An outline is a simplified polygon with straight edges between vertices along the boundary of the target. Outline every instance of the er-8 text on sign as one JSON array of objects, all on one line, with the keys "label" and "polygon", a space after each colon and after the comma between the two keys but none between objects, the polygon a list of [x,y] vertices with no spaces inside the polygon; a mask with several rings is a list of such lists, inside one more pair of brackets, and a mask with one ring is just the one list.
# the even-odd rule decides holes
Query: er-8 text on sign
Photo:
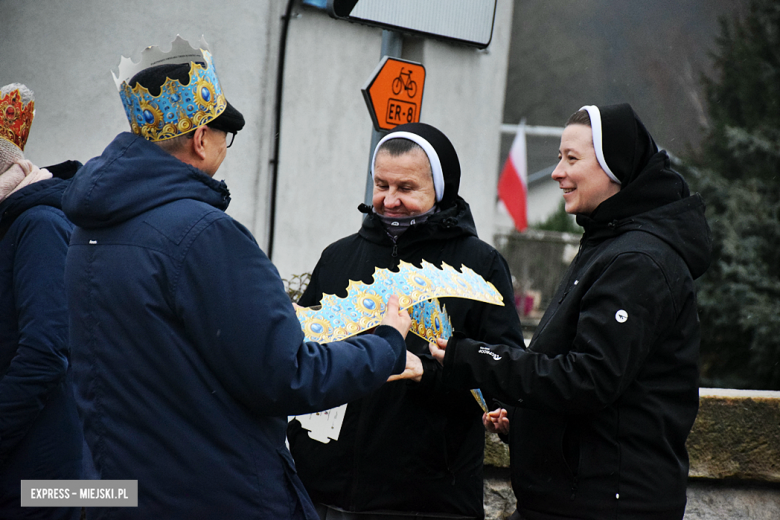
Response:
[{"label": "er-8 text on sign", "polygon": [[376,131],[389,130],[401,124],[419,122],[425,79],[425,69],[422,64],[385,56],[374,71],[362,91]]},{"label": "er-8 text on sign", "polygon": [[397,126],[397,125],[419,121],[415,104],[396,99],[389,99],[385,120],[388,125]]}]

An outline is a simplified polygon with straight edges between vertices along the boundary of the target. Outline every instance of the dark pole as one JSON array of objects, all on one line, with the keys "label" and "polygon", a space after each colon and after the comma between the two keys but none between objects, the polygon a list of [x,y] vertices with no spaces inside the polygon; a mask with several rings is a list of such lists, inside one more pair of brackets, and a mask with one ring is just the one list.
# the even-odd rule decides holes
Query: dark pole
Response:
[{"label": "dark pole", "polygon": [[[403,40],[401,34],[393,31],[382,30],[382,42],[380,60],[385,56],[401,58]],[[367,178],[364,201],[369,207],[372,203],[373,185],[373,181],[371,177],[371,163],[373,156],[373,152],[378,143],[387,132],[381,132],[373,129],[370,149],[369,154],[369,168],[367,174]]]},{"label": "dark pole", "polygon": [[268,257],[272,260],[275,232],[276,208],[277,190],[279,166],[279,149],[281,126],[281,119],[284,76],[287,34],[293,6],[295,0],[288,0],[287,6],[282,21],[277,69],[275,101],[275,125],[274,134],[273,157],[270,162],[271,166],[271,184],[269,198],[269,231],[266,252]]}]

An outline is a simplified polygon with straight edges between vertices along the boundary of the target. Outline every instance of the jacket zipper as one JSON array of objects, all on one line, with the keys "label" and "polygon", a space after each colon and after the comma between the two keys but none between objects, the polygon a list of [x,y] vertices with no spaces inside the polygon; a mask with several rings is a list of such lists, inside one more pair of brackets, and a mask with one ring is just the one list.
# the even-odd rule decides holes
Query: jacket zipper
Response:
[{"label": "jacket zipper", "polygon": [[579,260],[583,248],[583,244],[585,240],[585,236],[584,234],[580,241],[578,252],[572,262],[572,273],[567,281],[567,286],[558,302],[560,304],[566,297],[570,291],[573,286],[571,283],[571,277],[577,272],[574,268]]},{"label": "jacket zipper", "polygon": [[[631,223],[634,219],[627,219],[623,221],[613,220],[608,223],[607,226],[610,230],[616,230],[617,228]],[[571,282],[571,278],[574,274],[576,270],[572,269],[572,274],[567,282],[567,287],[558,302],[560,304],[566,298],[572,287],[578,283],[576,279],[573,285]],[[587,232],[581,237],[577,255],[572,262],[572,266],[575,266],[579,260],[587,234]]]},{"label": "jacket zipper", "polygon": [[397,243],[394,242],[391,254],[392,261],[391,262],[391,268],[393,269],[397,269],[400,264],[400,260],[398,252],[398,248]]}]

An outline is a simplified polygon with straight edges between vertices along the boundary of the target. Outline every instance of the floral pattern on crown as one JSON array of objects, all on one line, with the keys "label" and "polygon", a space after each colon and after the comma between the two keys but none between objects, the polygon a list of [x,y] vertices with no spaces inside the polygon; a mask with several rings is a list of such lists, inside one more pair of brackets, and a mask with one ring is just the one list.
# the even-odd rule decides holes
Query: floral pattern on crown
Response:
[{"label": "floral pattern on crown", "polygon": [[452,329],[446,310],[440,309],[438,298],[451,297],[470,299],[503,306],[503,298],[494,286],[465,265],[458,271],[444,262],[441,269],[423,260],[421,269],[402,261],[397,272],[376,268],[373,276],[374,282],[370,285],[360,282],[350,281],[345,299],[334,295],[324,294],[319,307],[298,308],[296,312],[306,339],[323,343],[341,340],[380,325],[390,295],[395,294],[399,295],[399,308],[408,309],[413,320],[411,331],[429,341],[437,337],[450,337]]},{"label": "floral pattern on crown", "polygon": [[[319,307],[297,307],[296,312],[306,340],[324,343],[341,340],[380,325],[390,295],[399,294],[399,309],[408,309],[412,320],[410,331],[429,342],[435,342],[437,338],[448,339],[452,334],[453,328],[445,307],[440,307],[438,297],[453,297],[470,299],[503,306],[503,297],[492,284],[464,265],[460,272],[443,262],[441,270],[423,260],[420,269],[411,264],[401,261],[397,272],[376,268],[373,276],[374,282],[369,285],[360,282],[350,281],[346,298],[325,294]],[[484,413],[490,411],[480,389],[471,389],[470,392]]]},{"label": "floral pattern on crown", "polygon": [[30,101],[26,104],[23,103],[22,96],[18,89],[9,91],[5,96],[0,95],[0,137],[13,144],[23,152],[29,135],[29,131],[34,117],[34,101]]}]

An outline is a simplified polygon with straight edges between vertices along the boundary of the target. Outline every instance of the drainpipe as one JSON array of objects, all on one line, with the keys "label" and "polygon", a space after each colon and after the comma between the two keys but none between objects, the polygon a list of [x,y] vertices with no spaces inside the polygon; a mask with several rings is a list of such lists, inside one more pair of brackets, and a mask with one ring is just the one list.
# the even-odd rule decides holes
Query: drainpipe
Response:
[{"label": "drainpipe", "polygon": [[277,66],[276,88],[275,99],[273,156],[270,161],[271,169],[271,184],[269,198],[269,211],[268,240],[266,250],[267,256],[272,260],[275,232],[276,206],[279,164],[279,150],[281,127],[281,119],[284,78],[284,70],[288,29],[292,11],[295,0],[288,0],[285,13],[282,17],[282,27],[280,36],[279,51]]}]

